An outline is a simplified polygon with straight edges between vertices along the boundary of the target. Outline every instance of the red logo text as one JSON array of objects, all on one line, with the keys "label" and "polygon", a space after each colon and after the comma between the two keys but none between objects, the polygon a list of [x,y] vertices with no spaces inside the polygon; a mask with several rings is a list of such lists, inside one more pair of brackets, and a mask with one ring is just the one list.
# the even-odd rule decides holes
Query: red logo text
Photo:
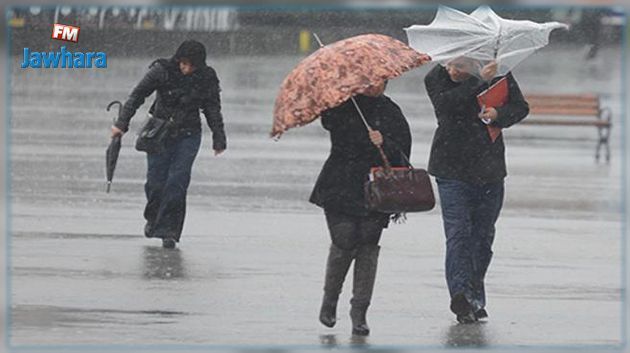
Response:
[{"label": "red logo text", "polygon": [[80,27],[76,26],[66,25],[54,23],[51,38],[54,39],[60,40],[77,43],[78,41],[80,31]]}]

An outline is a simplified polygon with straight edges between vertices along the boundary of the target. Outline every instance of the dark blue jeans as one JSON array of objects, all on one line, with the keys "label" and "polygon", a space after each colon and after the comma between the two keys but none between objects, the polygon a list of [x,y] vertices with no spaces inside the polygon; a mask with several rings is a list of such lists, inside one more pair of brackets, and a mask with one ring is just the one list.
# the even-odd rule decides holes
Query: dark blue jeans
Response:
[{"label": "dark blue jeans", "polygon": [[169,140],[165,152],[158,154],[147,154],[148,167],[145,188],[147,203],[143,214],[151,230],[148,236],[160,238],[170,237],[179,242],[185,218],[187,189],[190,182],[192,166],[198,152],[201,141],[201,133],[187,133],[182,136]]},{"label": "dark blue jeans", "polygon": [[495,233],[495,225],[502,207],[504,195],[504,181],[484,184],[473,184],[450,179],[436,178],[441,202],[442,214],[446,238],[446,255],[445,264],[447,285],[451,297],[459,293],[463,293],[472,305],[475,311],[485,307],[486,301],[484,283],[484,279],[493,254],[492,249]]}]

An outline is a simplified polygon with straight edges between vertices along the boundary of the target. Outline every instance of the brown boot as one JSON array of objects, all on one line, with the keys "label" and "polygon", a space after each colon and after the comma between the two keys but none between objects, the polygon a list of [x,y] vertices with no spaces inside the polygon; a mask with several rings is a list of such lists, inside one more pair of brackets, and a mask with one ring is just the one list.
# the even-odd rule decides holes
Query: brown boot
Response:
[{"label": "brown boot", "polygon": [[353,296],[351,300],[351,308],[350,315],[352,322],[352,334],[355,335],[365,336],[369,335],[370,330],[367,324],[366,315],[372,297],[375,280],[380,247],[376,245],[365,245],[358,248],[355,261],[354,269]]},{"label": "brown boot", "polygon": [[336,323],[336,309],[339,296],[342,290],[344,280],[353,258],[354,251],[344,250],[331,243],[328,257],[326,270],[324,290],[324,295],[319,317],[320,322],[327,327],[333,327]]},{"label": "brown boot", "polygon": [[338,247],[334,244],[330,244],[330,249],[328,253],[328,260],[326,264],[326,276],[324,286],[324,297],[319,315],[319,320],[324,326],[333,327],[337,322],[337,303],[345,279],[353,259],[354,252],[349,250],[345,250]]}]

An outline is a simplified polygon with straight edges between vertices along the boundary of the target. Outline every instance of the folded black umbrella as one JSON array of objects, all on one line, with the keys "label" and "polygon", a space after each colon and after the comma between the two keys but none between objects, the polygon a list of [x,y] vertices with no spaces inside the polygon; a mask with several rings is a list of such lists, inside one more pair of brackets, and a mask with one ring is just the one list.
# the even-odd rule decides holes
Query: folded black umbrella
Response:
[{"label": "folded black umbrella", "polygon": [[109,193],[117,161],[121,146],[121,136],[119,135],[112,138],[106,152],[106,164],[107,184],[107,188],[106,192]]},{"label": "folded black umbrella", "polygon": [[[109,194],[114,173],[120,150],[121,146],[121,134],[116,136],[112,137],[111,141],[106,151],[106,167],[107,187],[106,192]],[[107,107],[107,112],[115,104],[119,104],[120,107],[122,107],[122,103],[118,101],[112,101]]]}]

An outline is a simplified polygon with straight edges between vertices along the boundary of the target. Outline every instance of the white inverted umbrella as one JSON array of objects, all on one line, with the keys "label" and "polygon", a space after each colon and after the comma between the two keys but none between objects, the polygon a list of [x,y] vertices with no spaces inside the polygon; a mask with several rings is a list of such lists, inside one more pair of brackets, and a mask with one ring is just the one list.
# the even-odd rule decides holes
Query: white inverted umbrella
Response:
[{"label": "white inverted umbrella", "polygon": [[498,63],[497,76],[503,76],[528,56],[548,44],[551,31],[560,28],[569,29],[568,25],[557,22],[538,23],[526,20],[510,20],[499,17],[489,6],[481,6],[469,14],[444,6],[440,6],[433,22],[428,25],[414,25],[405,29],[410,46],[420,52],[426,53],[431,56],[432,60],[444,65],[455,58],[466,57],[485,63],[494,60]]}]

